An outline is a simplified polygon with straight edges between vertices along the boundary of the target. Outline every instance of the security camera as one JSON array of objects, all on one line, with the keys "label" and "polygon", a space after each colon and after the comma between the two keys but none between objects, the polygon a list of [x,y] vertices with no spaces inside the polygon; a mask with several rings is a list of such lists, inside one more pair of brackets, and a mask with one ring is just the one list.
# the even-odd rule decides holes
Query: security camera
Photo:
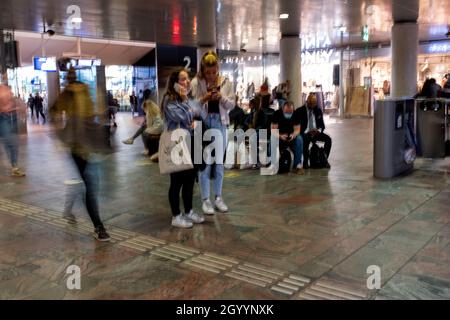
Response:
[{"label": "security camera", "polygon": [[46,32],[50,37],[54,35],[55,35],[55,31],[51,29],[47,30]]}]

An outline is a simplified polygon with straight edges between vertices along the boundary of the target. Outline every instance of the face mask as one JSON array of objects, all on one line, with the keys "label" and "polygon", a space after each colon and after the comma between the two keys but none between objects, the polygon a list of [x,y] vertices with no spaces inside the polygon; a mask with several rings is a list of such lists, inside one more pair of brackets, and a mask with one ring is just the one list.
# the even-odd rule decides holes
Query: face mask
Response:
[{"label": "face mask", "polygon": [[291,119],[293,114],[294,113],[284,113],[284,117],[287,119]]}]

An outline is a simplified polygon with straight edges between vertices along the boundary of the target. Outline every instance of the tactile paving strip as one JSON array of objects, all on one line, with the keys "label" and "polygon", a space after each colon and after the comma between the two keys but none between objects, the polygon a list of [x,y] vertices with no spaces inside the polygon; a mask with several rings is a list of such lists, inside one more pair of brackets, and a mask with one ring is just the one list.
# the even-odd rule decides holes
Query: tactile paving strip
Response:
[{"label": "tactile paving strip", "polygon": [[368,296],[364,293],[345,286],[341,284],[336,283],[325,280],[319,279],[318,281],[314,282],[311,286],[307,288],[299,294],[299,298],[303,300],[359,300],[368,299]]},{"label": "tactile paving strip", "polygon": [[[177,262],[192,268],[210,272],[272,290],[285,295],[291,296],[303,289],[311,283],[310,279],[299,275],[295,275],[264,266],[243,262],[233,258],[207,252],[203,253],[195,249],[186,247],[175,243],[170,243],[150,236],[137,233],[110,225],[105,225],[112,239],[112,243],[122,247],[142,253],[146,252],[152,255]],[[0,212],[4,212],[49,225],[72,234],[92,235],[93,229],[92,224],[88,219],[79,218],[75,221],[65,217],[59,212],[44,209],[18,202],[0,198]],[[330,297],[360,297],[356,294],[331,287],[325,283],[316,283],[299,294],[299,298],[313,298],[324,299]]]}]

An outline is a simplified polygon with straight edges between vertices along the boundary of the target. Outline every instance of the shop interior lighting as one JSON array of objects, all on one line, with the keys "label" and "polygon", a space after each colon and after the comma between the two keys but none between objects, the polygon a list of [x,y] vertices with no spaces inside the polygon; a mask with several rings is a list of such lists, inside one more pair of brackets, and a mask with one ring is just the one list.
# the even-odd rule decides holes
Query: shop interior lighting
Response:
[{"label": "shop interior lighting", "polygon": [[289,14],[287,13],[283,13],[279,15],[279,18],[282,19],[288,19],[289,18]]}]

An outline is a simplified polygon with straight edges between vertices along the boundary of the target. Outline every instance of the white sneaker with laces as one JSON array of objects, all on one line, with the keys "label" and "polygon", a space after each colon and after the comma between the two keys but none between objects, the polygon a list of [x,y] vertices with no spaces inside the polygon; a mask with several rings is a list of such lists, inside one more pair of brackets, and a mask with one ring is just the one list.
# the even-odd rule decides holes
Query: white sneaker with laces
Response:
[{"label": "white sneaker with laces", "polygon": [[184,215],[185,218],[190,220],[194,223],[199,224],[203,223],[205,219],[204,218],[204,217],[196,213],[192,210],[189,213]]},{"label": "white sneaker with laces", "polygon": [[217,197],[215,201],[215,206],[219,211],[223,213],[228,211],[228,208],[221,197]]},{"label": "white sneaker with laces", "polygon": [[214,207],[209,199],[205,200],[204,200],[202,205],[202,209],[204,213],[205,214],[210,215],[214,215],[215,213]]},{"label": "white sneaker with laces", "polygon": [[185,218],[182,214],[180,214],[172,218],[172,222],[171,225],[175,227],[182,228],[191,228],[193,227],[193,223]]}]

